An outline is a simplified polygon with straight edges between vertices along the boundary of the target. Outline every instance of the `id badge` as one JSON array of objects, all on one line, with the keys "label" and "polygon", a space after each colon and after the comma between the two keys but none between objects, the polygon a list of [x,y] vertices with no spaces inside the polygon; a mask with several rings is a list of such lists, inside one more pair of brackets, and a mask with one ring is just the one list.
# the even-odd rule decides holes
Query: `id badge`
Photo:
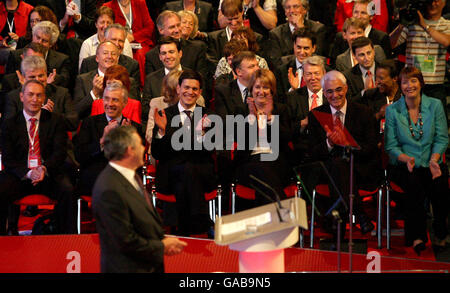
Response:
[{"label": "id badge", "polygon": [[384,118],[380,120],[380,133],[384,133],[385,125],[385,120]]},{"label": "id badge", "polygon": [[40,166],[40,158],[38,156],[32,155],[29,157],[28,166],[29,169],[36,168],[39,166]]},{"label": "id badge", "polygon": [[435,73],[436,67],[436,56],[435,56],[416,55],[415,57],[414,55],[414,66],[418,68],[423,72],[428,73]]}]

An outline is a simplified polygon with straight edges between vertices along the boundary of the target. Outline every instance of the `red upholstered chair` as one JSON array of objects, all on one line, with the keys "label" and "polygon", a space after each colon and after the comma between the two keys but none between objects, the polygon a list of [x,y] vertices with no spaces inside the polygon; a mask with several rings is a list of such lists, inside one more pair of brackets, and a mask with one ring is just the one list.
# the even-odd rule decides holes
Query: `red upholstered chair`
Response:
[{"label": "red upholstered chair", "polygon": [[31,194],[24,197],[13,202],[14,205],[23,206],[51,206],[52,209],[57,203],[57,201],[52,199],[49,197],[43,194]]},{"label": "red upholstered chair", "polygon": [[[141,123],[142,109],[141,103],[140,101],[129,98],[127,104],[123,110],[122,112],[124,116],[139,124]],[[103,99],[98,99],[93,102],[91,110],[91,116],[96,115],[104,113]]]}]

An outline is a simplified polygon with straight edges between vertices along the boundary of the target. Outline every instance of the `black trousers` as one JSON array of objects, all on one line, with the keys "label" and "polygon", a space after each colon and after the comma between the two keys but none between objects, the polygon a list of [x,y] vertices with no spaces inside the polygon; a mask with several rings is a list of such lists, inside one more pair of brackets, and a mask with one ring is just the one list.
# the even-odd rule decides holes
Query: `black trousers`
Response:
[{"label": "black trousers", "polygon": [[[8,217],[8,207],[16,200],[22,198],[27,195],[35,193],[45,194],[51,198],[57,200],[57,204],[54,209],[59,233],[64,234],[69,234],[76,233],[76,199],[73,186],[70,180],[67,176],[60,174],[53,177],[46,176],[44,180],[35,186],[31,185],[31,180],[22,180],[13,174],[3,171],[0,175],[0,235],[6,235],[6,220]],[[17,222],[12,224],[16,226]]]},{"label": "black trousers", "polygon": [[395,166],[389,166],[388,171],[389,179],[399,185],[406,194],[405,199],[405,242],[406,246],[411,246],[414,240],[420,239],[425,242],[428,242],[427,231],[427,213],[425,201],[428,198],[431,204],[433,212],[433,222],[432,226],[436,237],[440,239],[444,239],[448,233],[446,221],[449,213],[448,167],[444,164],[440,165],[442,173],[441,176],[433,180],[429,168],[422,167],[416,168],[410,173],[407,169],[406,164]]}]

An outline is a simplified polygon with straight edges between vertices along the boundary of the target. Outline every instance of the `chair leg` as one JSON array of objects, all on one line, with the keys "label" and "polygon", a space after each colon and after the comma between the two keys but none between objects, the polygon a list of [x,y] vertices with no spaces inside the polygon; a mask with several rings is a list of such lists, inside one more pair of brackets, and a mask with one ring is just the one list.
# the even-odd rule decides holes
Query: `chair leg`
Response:
[{"label": "chair leg", "polygon": [[[300,248],[304,248],[304,232],[302,228],[300,228],[299,237],[299,244]],[[302,198],[301,191],[301,187],[300,182],[297,182],[296,184],[296,188],[297,188],[295,196],[299,198]]]},{"label": "chair leg", "polygon": [[81,234],[81,199],[80,197],[77,201],[77,233],[80,234]]},{"label": "chair leg", "polygon": [[387,243],[387,248],[388,250],[391,248],[390,243],[391,232],[390,229],[390,195],[389,186],[387,186],[386,201],[386,225]]},{"label": "chair leg", "polygon": [[222,217],[222,191],[221,186],[219,186],[218,193],[217,192],[218,206],[218,217]]},{"label": "chair leg", "polygon": [[315,212],[315,204],[316,192],[317,191],[313,190],[312,205],[311,216],[310,233],[310,248],[313,248],[314,243],[314,230]]},{"label": "chair leg", "polygon": [[231,187],[232,189],[232,198],[231,196],[232,204],[231,202],[232,206],[232,214],[235,214],[235,209],[236,193],[235,186],[233,183]]},{"label": "chair leg", "polygon": [[377,219],[377,233],[378,249],[381,249],[382,247],[382,214],[383,206],[382,202],[383,192],[383,188],[380,188],[378,192],[378,197],[377,208],[378,212]]}]

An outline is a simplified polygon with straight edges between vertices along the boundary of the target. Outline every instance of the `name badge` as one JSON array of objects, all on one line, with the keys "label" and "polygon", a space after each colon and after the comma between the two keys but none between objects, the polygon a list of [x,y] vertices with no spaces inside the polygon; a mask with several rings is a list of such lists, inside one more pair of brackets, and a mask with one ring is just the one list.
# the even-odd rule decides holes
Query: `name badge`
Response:
[{"label": "name badge", "polygon": [[36,167],[40,166],[40,158],[38,156],[32,155],[29,157],[28,166],[29,169],[38,168]]},{"label": "name badge", "polygon": [[418,68],[423,72],[428,73],[435,73],[436,69],[436,56],[435,56],[416,55],[415,57],[414,55],[414,66]]}]

